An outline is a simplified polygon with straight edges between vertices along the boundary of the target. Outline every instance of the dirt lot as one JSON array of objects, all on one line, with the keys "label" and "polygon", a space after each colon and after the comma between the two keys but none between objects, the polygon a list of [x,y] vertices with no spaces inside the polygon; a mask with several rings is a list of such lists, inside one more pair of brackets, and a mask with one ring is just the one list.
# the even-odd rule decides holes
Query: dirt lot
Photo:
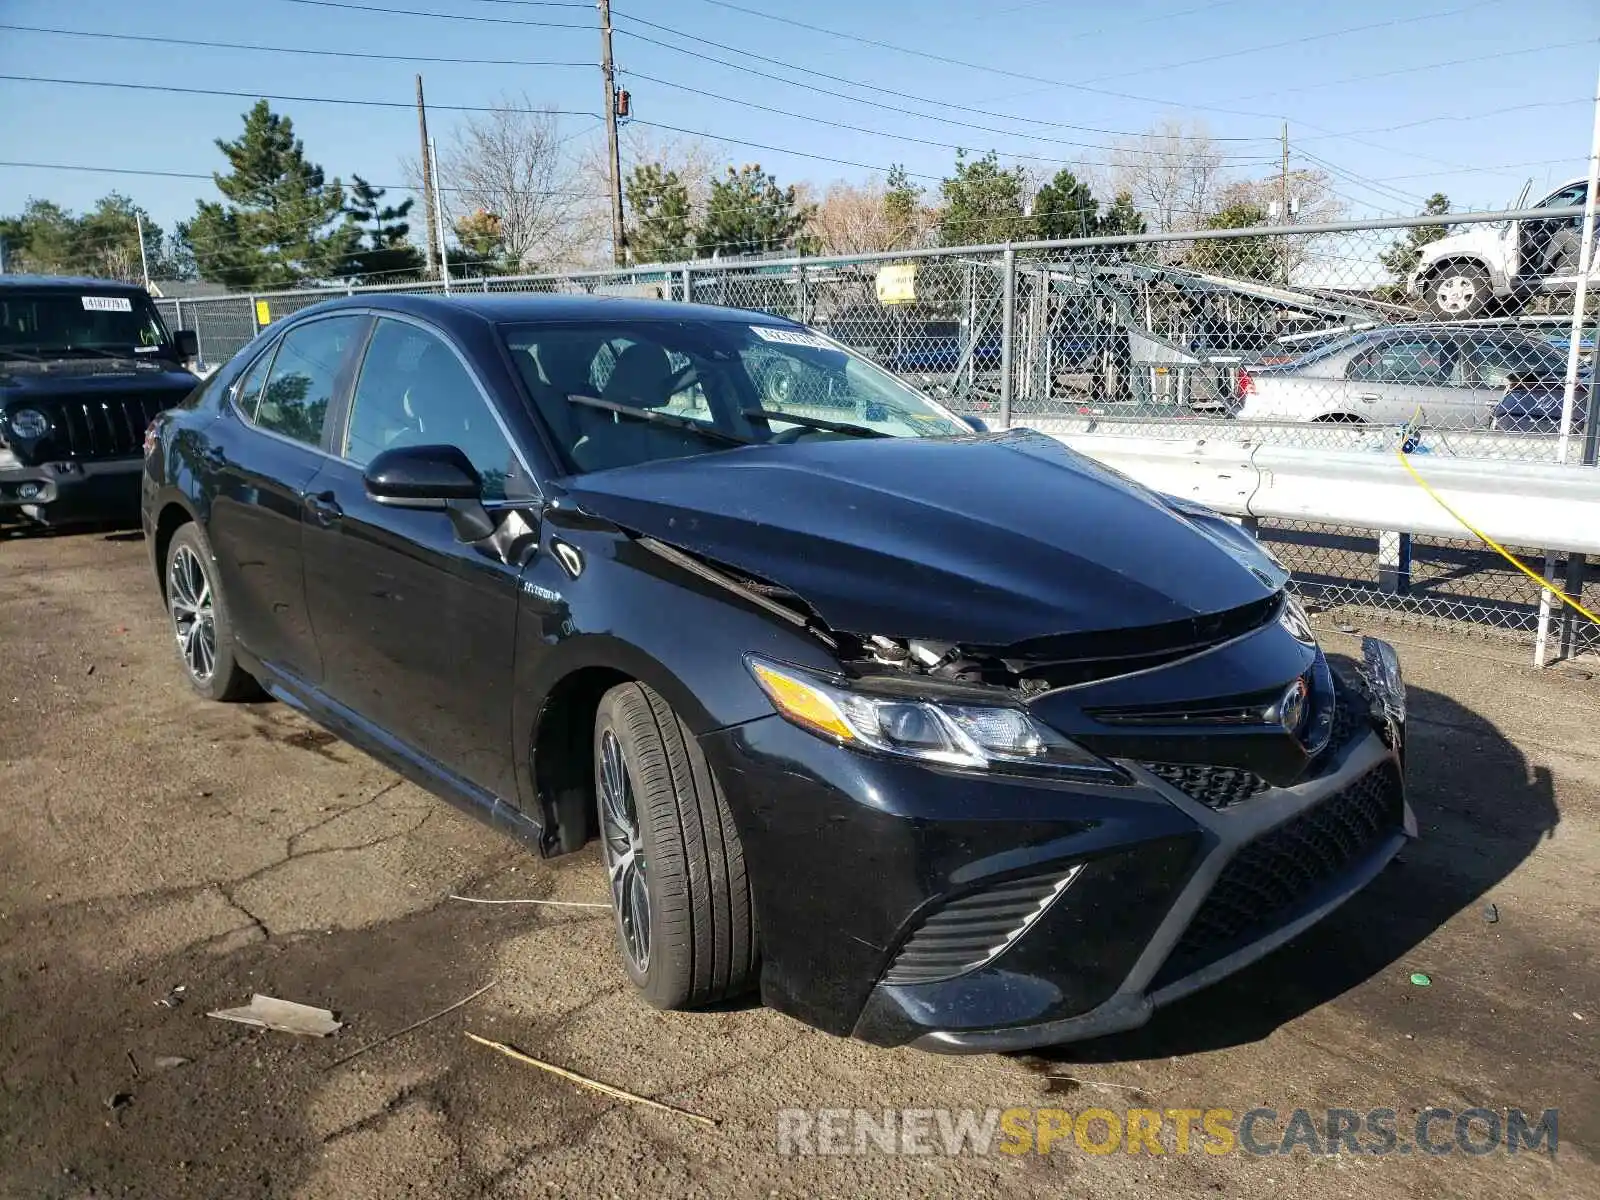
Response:
[{"label": "dirt lot", "polygon": [[[593,852],[545,864],[276,705],[209,706],[192,697],[179,677],[136,534],[0,538],[0,1191],[5,1197],[505,1197],[535,1195],[1217,1195],[1600,1196],[1600,678],[1525,668],[1520,648],[1500,662],[1431,650],[1402,630],[1414,714],[1410,778],[1423,836],[1369,891],[1282,953],[1166,1014],[1140,1034],[1026,1058],[945,1058],[836,1040],[754,1006],[701,1014],[659,1014],[629,995],[603,910],[465,904],[449,895],[601,901],[605,891]],[[1559,1153],[1354,1156],[1083,1153],[1067,1138],[1052,1155],[793,1157],[775,1153],[778,1108],[1064,1108],[1397,1109],[1402,1134],[1428,1106],[1559,1109]],[[245,1003],[254,990],[336,1009],[349,1026],[323,1042],[206,1019],[207,1009]],[[578,1089],[467,1041],[473,1030],[584,1073],[718,1119],[717,1129]],[[342,1064],[337,1060],[495,982],[472,1004]]]}]

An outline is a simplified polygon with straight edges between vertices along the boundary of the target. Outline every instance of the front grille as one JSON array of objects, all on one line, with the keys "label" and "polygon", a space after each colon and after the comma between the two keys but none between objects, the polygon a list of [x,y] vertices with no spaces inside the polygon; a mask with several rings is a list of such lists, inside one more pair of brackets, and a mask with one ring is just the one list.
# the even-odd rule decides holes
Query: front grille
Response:
[{"label": "front grille", "polygon": [[1401,826],[1402,788],[1395,764],[1386,762],[1343,790],[1240,849],[1224,869],[1157,978],[1155,986],[1182,977],[1256,939],[1295,916],[1295,910],[1323,886],[1338,878]]},{"label": "front grille", "polygon": [[56,399],[48,407],[52,426],[48,450],[40,449],[37,458],[89,461],[135,456],[142,452],[143,435],[150,422],[162,411],[171,407],[180,398],[164,392],[139,395]]},{"label": "front grille", "polygon": [[1143,763],[1145,768],[1162,780],[1202,804],[1219,811],[1245,801],[1269,789],[1273,785],[1255,773],[1242,768],[1196,764],[1166,763]]},{"label": "front grille", "polygon": [[925,983],[957,977],[984,965],[1010,946],[1037,920],[1082,868],[1077,865],[1007,882],[951,902],[930,915],[903,946],[886,975],[885,982],[897,984]]}]

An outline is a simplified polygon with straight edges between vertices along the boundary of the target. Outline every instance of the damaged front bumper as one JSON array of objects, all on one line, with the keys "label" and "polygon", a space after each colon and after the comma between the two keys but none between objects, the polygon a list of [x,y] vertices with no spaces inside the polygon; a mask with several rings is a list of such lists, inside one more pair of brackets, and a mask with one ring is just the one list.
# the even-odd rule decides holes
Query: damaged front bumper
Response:
[{"label": "damaged front bumper", "polygon": [[1113,758],[1134,782],[1118,786],[949,771],[835,747],[774,716],[716,731],[701,740],[730,801],[750,866],[763,942],[765,1002],[833,1032],[877,1043],[963,1053],[1014,1050],[1096,1036],[1141,1025],[1160,1007],[1228,975],[1287,942],[1370,882],[1416,829],[1403,789],[1404,692],[1391,653],[1368,647],[1360,682],[1342,688],[1334,733],[1299,779],[1285,786],[1239,785],[1239,767],[1193,763],[1179,772],[1129,756]]}]

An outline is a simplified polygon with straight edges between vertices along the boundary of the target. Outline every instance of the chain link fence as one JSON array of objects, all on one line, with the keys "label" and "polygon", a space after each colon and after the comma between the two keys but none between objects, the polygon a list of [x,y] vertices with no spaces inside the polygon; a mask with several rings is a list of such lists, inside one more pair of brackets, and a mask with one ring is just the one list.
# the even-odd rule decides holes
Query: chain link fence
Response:
[{"label": "chain link fence", "polygon": [[[996,427],[1027,425],[1048,433],[1092,432],[1389,453],[1403,443],[1411,452],[1481,460],[1595,463],[1595,321],[1582,326],[1576,388],[1567,385],[1581,217],[1565,189],[1532,209],[1509,212],[826,257],[677,264],[545,275],[451,279],[450,292],[614,295],[728,306],[781,314],[818,328],[947,403]],[[1405,532],[1265,522],[1259,532],[1290,568],[1307,599],[1335,614],[1369,611],[1528,638],[1538,626],[1540,588],[1478,542],[1414,537]],[[335,295],[391,291],[444,293],[441,281],[162,301],[169,322],[197,332],[206,363],[224,362],[268,324]],[[1594,608],[1596,586],[1564,558],[1550,563],[1551,577]],[[1583,621],[1562,631],[1562,652],[1600,649],[1600,631]],[[1536,547],[1522,555],[1538,571],[1547,559]]]}]

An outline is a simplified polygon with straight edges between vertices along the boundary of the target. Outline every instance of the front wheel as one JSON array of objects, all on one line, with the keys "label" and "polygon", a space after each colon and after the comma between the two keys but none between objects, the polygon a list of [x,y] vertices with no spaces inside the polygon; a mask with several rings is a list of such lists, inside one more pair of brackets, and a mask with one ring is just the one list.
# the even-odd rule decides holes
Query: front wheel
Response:
[{"label": "front wheel", "polygon": [[664,700],[648,687],[631,682],[608,691],[598,706],[593,742],[599,828],[622,956],[630,978],[653,1006],[669,1009],[701,1006],[735,996],[751,987],[756,974],[756,933],[752,901],[741,845],[725,799],[695,739]]},{"label": "front wheel", "polygon": [[1481,267],[1468,263],[1446,265],[1431,277],[1425,288],[1425,298],[1432,311],[1442,318],[1457,320],[1478,317],[1487,311],[1494,297],[1489,274]]},{"label": "front wheel", "polygon": [[206,699],[228,701],[259,698],[260,690],[255,680],[235,660],[232,630],[224,600],[216,580],[215,563],[209,547],[197,525],[185,524],[174,534],[167,550],[164,579],[169,620],[188,683]]}]

